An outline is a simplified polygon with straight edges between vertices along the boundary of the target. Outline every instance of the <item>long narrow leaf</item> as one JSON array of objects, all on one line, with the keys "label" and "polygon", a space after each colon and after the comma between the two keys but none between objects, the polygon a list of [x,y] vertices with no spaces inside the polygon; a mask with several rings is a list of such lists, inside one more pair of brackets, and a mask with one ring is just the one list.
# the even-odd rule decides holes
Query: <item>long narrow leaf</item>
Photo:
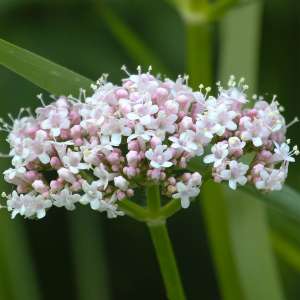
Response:
[{"label": "long narrow leaf", "polygon": [[226,206],[224,196],[221,187],[216,185],[212,180],[209,180],[201,190],[201,202],[203,209],[204,216],[207,229],[215,266],[219,280],[221,292],[224,300],[240,300],[244,299],[243,293],[241,289],[241,283],[237,273],[236,264],[233,255],[229,233],[229,228],[228,226],[229,222],[226,210]]},{"label": "long narrow leaf", "polygon": [[63,94],[67,96],[71,94],[75,96],[80,93],[78,88],[89,89],[92,81],[84,77],[54,63],[30,52],[0,39],[0,64],[8,68],[29,80],[49,92],[58,96]]},{"label": "long narrow leaf", "polygon": [[[223,184],[222,189],[225,200],[231,246],[238,275],[243,293],[244,299],[250,300],[263,299],[284,299],[280,281],[269,237],[269,226],[265,206],[260,202],[240,192],[231,190]],[[230,12],[221,24],[220,35],[221,33],[220,70],[221,78],[223,82],[232,74],[239,76],[245,76],[247,81],[253,90],[257,86],[258,78],[258,56],[260,36],[260,28],[262,13],[262,6],[259,4],[254,4]],[[238,1],[220,1],[216,3],[232,3]],[[247,30],[247,35],[243,34]],[[235,47],[238,43],[239,47]]]},{"label": "long narrow leaf", "polygon": [[224,185],[222,188],[226,201],[226,207],[228,215],[231,242],[238,273],[246,300],[267,299],[283,299],[283,295],[272,249],[269,238],[269,226],[265,208],[261,202],[250,196],[245,197],[240,191],[233,191]]},{"label": "long narrow leaf", "polygon": [[275,249],[278,255],[289,265],[298,272],[300,273],[300,249],[299,245],[297,245],[290,241],[285,237],[275,231],[272,231],[271,235],[271,239]]}]

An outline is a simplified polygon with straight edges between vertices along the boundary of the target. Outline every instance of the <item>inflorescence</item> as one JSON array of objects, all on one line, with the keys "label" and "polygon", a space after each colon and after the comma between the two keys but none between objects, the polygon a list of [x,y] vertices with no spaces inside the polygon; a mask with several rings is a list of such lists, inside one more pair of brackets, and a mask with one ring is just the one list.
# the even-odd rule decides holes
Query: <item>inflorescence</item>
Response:
[{"label": "inflorescence", "polygon": [[[193,157],[203,155],[205,146],[211,148],[211,154],[204,156],[204,163],[212,164],[211,177],[217,183],[228,181],[230,188],[236,189],[237,185],[251,185],[261,194],[281,189],[287,176],[289,162],[295,162],[294,156],[300,153],[295,145],[290,152],[290,140],[286,140],[285,134],[288,126],[280,112],[284,110],[276,100],[275,95],[270,105],[261,97],[257,98],[252,109],[242,109],[248,101],[244,92],[248,87],[241,78],[236,88],[235,77],[231,76],[226,90],[217,83],[219,93],[217,98],[208,95],[212,88],[200,85],[200,90],[193,92],[188,85],[188,76],[179,77],[175,82],[167,78],[163,82],[150,74],[151,66],[147,73],[142,73],[139,66],[137,75],[130,75],[125,67],[121,67],[129,76],[123,80],[122,86],[115,86],[107,81],[107,73],[103,75],[92,88],[95,93],[90,97],[86,97],[86,92],[81,89],[79,98],[61,96],[49,105],[45,104],[41,95],[37,95],[44,106],[36,109],[36,117],[32,116],[29,110],[22,109],[17,119],[12,119],[12,125],[3,122],[3,129],[9,132],[7,141],[11,147],[12,167],[4,172],[5,180],[18,187],[10,194],[1,193],[7,200],[7,209],[12,212],[12,219],[18,214],[28,218],[43,218],[50,206],[64,207],[69,210],[75,210],[74,203],[89,204],[93,210],[106,211],[109,218],[125,215],[123,211],[118,211],[118,202],[132,197],[136,186],[148,187],[161,184],[163,194],[171,198],[180,198],[182,207],[186,208],[190,205],[190,201],[200,193],[202,177],[198,172],[190,173],[185,171]],[[254,151],[257,153],[249,166],[237,161],[245,155]],[[55,179],[48,182],[45,177],[45,172],[54,169],[57,174]],[[22,111],[27,111],[29,115],[21,118]]]}]

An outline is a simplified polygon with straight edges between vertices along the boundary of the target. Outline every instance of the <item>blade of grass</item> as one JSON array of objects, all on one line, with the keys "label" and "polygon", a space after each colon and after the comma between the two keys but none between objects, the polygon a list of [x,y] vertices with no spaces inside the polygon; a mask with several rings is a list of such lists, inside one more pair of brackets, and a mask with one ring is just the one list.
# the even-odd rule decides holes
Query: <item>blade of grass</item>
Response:
[{"label": "blade of grass", "polygon": [[8,68],[29,80],[49,92],[59,96],[63,94],[68,95],[72,94],[76,97],[79,93],[79,88],[89,90],[92,81],[84,77],[54,63],[30,52],[0,39],[0,64]]},{"label": "blade of grass", "polygon": [[28,243],[26,237],[26,233],[23,227],[21,220],[17,218],[12,222],[9,214],[2,214],[0,220],[0,237],[1,259],[5,260],[5,264],[7,267],[6,274],[9,285],[9,293],[11,294],[11,298],[0,298],[4,299],[24,300],[23,299],[37,300],[41,299],[40,293],[31,255]]},{"label": "blade of grass", "polygon": [[99,15],[104,22],[108,29],[111,33],[116,39],[131,58],[135,61],[144,66],[148,66],[151,65],[163,75],[170,76],[171,72],[157,57],[142,40],[128,25],[124,22],[107,6],[103,4],[99,4],[96,9]]},{"label": "blade of grass", "polygon": [[[232,253],[229,236],[227,214],[226,216],[224,199],[220,186],[209,180],[201,189],[201,201],[202,209],[206,226],[214,263],[220,287],[222,298],[226,300],[242,300],[243,296]],[[203,26],[191,24],[187,27],[188,39],[188,59],[187,64],[188,68],[187,72],[190,76],[189,81],[189,85],[196,90],[201,82],[211,86],[212,82],[211,33],[211,28],[207,26]],[[205,61],[202,67],[201,61]]]},{"label": "blade of grass", "polygon": [[235,261],[233,255],[229,233],[228,223],[229,224],[228,216],[226,213],[226,206],[224,196],[221,187],[216,184],[210,179],[201,190],[201,204],[203,208],[204,215],[214,261],[217,273],[223,300],[240,300],[244,299],[243,292],[242,292],[240,279],[237,272]]},{"label": "blade of grass", "polygon": [[83,300],[90,300],[97,299],[106,300],[111,299],[107,271],[107,262],[105,258],[104,240],[99,214],[88,209],[88,207],[78,206],[74,212],[68,214],[73,264],[75,268],[77,285],[78,299]]},{"label": "blade of grass", "polygon": [[291,241],[290,241],[284,236],[274,230],[271,233],[271,239],[275,249],[278,255],[289,265],[298,272],[300,273],[300,247]]},{"label": "blade of grass", "polygon": [[249,196],[245,197],[239,190],[234,191],[223,185],[222,189],[226,200],[226,207],[228,215],[231,242],[238,273],[246,300],[269,299],[284,299],[274,258],[269,238],[269,227],[265,207],[258,201],[254,198]]},{"label": "blade of grass", "polygon": [[[233,191],[226,186],[222,185],[223,194],[225,195],[225,200],[229,223],[229,233],[238,275],[241,283],[241,287],[244,295],[244,299],[250,300],[263,299],[284,299],[283,293],[269,238],[269,226],[265,206],[260,202],[248,196],[246,197],[239,190]],[[262,8],[261,4],[257,3],[239,9],[231,11],[221,23],[220,33],[221,35],[221,43],[220,48],[224,50],[220,52],[220,73],[224,81],[224,73],[228,79],[228,75],[235,74],[241,70],[247,74],[236,74],[240,76],[244,75],[254,90],[258,81],[259,44],[260,38],[260,28],[262,13]],[[247,31],[247,35],[243,34]]]}]

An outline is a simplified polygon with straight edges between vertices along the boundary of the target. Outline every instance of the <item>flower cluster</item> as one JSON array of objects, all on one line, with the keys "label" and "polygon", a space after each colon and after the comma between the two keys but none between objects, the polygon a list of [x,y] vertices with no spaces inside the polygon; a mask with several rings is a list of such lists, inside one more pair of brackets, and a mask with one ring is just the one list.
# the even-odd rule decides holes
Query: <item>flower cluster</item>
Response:
[{"label": "flower cluster", "polygon": [[[227,90],[217,84],[219,93],[217,98],[208,95],[211,89],[200,84],[200,90],[194,92],[188,85],[188,76],[179,77],[175,82],[167,78],[163,82],[149,73],[142,73],[139,66],[137,75],[130,75],[125,67],[121,68],[129,75],[119,87],[107,82],[106,73],[97,81],[97,85],[91,84],[94,94],[88,98],[85,91],[81,89],[79,98],[61,96],[49,105],[44,104],[42,96],[38,96],[44,106],[36,109],[36,117],[31,115],[14,119],[12,126],[3,122],[3,129],[9,132],[7,140],[11,147],[12,167],[4,172],[6,181],[18,187],[10,194],[2,194],[7,200],[7,207],[13,218],[18,214],[28,218],[42,218],[51,206],[64,207],[68,210],[75,210],[75,203],[90,204],[91,208],[101,212],[106,211],[109,219],[125,213],[118,210],[118,202],[132,197],[136,186],[148,187],[161,184],[163,194],[171,198],[181,199],[182,208],[187,208],[192,200],[201,192],[202,176],[198,173],[187,173],[188,165],[193,158],[204,154],[204,148],[210,145],[212,153],[204,156],[204,163],[212,164],[211,177],[217,182],[228,181],[230,187],[235,190],[238,185],[251,185],[261,193],[281,189],[286,177],[289,163],[294,161],[293,154],[299,154],[296,145],[291,152],[289,146],[290,141],[284,139],[287,126],[280,112],[281,108],[275,98],[270,105],[260,98],[256,101],[253,109],[243,109],[244,104],[248,101],[244,92],[247,88],[242,77],[237,87],[232,75]],[[249,166],[238,161],[245,153],[258,152]],[[46,180],[45,175],[48,170],[55,170],[56,176],[51,182]]]}]

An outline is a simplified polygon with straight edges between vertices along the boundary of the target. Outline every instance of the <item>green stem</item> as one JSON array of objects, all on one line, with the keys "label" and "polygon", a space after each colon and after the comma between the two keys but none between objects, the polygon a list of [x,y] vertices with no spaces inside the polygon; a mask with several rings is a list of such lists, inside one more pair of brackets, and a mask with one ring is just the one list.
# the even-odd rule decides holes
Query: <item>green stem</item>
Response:
[{"label": "green stem", "polygon": [[159,186],[157,185],[153,185],[153,186],[146,188],[146,192],[147,200],[148,211],[155,217],[157,216],[159,211],[161,207],[160,196],[159,190]]},{"label": "green stem", "polygon": [[164,280],[165,286],[169,299],[176,300],[185,299],[181,282],[173,251],[165,223],[166,222],[166,218],[160,214],[161,210],[161,203],[160,199],[159,186],[155,185],[146,189],[147,200],[148,210],[149,219],[145,220],[149,228],[156,252],[162,275]]},{"label": "green stem", "polygon": [[176,262],[167,230],[165,223],[157,226],[149,226],[150,231],[156,252],[162,274],[167,292],[168,299],[173,300],[184,300],[185,298],[179,274]]}]

